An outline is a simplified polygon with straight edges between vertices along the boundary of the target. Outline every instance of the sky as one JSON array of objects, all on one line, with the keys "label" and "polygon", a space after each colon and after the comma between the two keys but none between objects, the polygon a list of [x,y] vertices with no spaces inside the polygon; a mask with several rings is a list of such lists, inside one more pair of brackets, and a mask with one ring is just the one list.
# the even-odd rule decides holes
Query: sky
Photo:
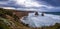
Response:
[{"label": "sky", "polygon": [[45,12],[60,12],[60,0],[0,0],[0,7],[7,9],[13,9],[17,10],[30,11],[39,11],[42,12],[40,11]]}]

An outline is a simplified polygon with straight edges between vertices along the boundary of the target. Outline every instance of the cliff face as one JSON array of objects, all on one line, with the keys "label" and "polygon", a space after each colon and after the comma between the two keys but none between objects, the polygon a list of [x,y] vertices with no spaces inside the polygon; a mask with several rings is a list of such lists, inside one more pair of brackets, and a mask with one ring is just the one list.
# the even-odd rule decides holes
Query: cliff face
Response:
[{"label": "cliff face", "polygon": [[29,13],[33,13],[35,11],[23,11],[17,10],[13,10],[13,15],[15,15],[19,17],[20,18],[24,16],[28,16]]},{"label": "cliff face", "polygon": [[[29,28],[20,23],[20,20],[19,20],[21,17],[26,16],[28,15],[28,12],[27,11],[15,11],[15,10],[2,9],[2,8],[0,9],[0,17],[5,19],[4,20],[7,20],[9,23],[6,23],[7,26],[8,26],[8,28],[10,28],[11,29],[12,28],[12,29],[25,29],[26,28],[26,29],[29,29]],[[18,19],[18,17],[20,18]],[[3,19],[0,19],[3,20]],[[2,14],[3,14],[3,15]],[[2,16],[1,15],[2,15]],[[5,17],[4,17],[5,16]]]},{"label": "cliff face", "polygon": [[28,12],[23,11],[25,12],[23,12],[19,11],[21,12],[16,11],[18,12],[14,11],[13,10],[13,14],[14,14],[20,18],[24,16],[28,16]]}]

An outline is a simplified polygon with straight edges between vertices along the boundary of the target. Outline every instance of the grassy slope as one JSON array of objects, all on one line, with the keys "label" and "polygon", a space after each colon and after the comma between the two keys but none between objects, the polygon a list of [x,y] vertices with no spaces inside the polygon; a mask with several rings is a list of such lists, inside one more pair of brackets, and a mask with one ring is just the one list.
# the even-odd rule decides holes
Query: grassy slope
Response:
[{"label": "grassy slope", "polygon": [[5,19],[0,17],[0,29],[9,29],[7,25],[5,24],[4,20],[7,20]]}]

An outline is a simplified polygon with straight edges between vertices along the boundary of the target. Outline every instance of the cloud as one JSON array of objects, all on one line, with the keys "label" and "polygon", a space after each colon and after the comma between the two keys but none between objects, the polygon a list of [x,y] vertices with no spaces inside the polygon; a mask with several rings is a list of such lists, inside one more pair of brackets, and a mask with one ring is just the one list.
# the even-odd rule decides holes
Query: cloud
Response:
[{"label": "cloud", "polygon": [[16,8],[10,7],[3,7],[1,8],[8,9],[14,9]]},{"label": "cloud", "polygon": [[50,5],[58,7],[60,7],[60,0],[40,0],[38,1],[43,1]]},{"label": "cloud", "polygon": [[37,1],[31,0],[16,0],[16,2],[18,5],[22,5],[26,7],[39,7],[41,5],[36,2]]},{"label": "cloud", "polygon": [[0,2],[0,7],[7,7],[5,8],[10,7],[10,9],[13,8],[17,9],[15,10],[19,10],[32,11],[45,11],[49,12],[53,11],[53,13],[56,9],[56,11],[60,11],[60,7],[56,7],[46,3],[45,1],[39,0],[40,1],[36,0],[8,0],[4,1],[5,0],[1,1]]},{"label": "cloud", "polygon": [[1,1],[9,1],[7,0],[0,0]]}]

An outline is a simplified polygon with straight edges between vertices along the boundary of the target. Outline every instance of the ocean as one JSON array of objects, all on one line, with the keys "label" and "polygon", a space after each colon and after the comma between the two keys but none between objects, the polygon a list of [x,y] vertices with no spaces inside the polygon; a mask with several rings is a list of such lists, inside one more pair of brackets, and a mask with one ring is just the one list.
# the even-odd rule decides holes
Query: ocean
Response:
[{"label": "ocean", "polygon": [[22,18],[21,21],[22,22],[26,24],[29,24],[30,27],[37,27],[48,26],[52,26],[56,24],[54,23],[60,23],[60,12],[45,12],[44,17],[43,15],[42,17],[40,12],[38,16],[35,15],[35,13],[29,13],[29,15]]},{"label": "ocean", "polygon": [[44,12],[47,14],[59,15],[60,15],[60,12]]}]

